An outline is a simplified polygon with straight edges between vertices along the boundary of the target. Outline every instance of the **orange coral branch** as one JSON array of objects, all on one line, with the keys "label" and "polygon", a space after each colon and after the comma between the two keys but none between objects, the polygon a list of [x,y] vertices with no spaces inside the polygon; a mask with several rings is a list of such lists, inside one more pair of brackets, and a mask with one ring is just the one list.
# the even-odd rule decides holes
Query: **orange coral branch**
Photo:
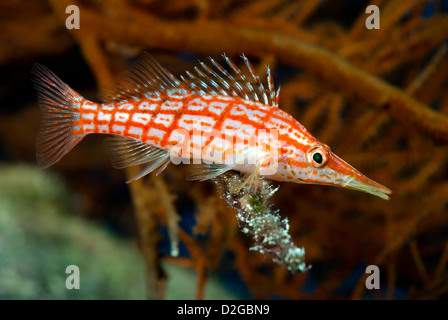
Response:
[{"label": "orange coral branch", "polygon": [[416,241],[415,240],[411,240],[410,245],[410,251],[416,267],[421,277],[422,277],[425,282],[428,280],[428,276],[424,265],[419,252]]},{"label": "orange coral branch", "polygon": [[177,212],[173,204],[174,196],[170,194],[166,185],[163,179],[159,176],[152,174],[151,176],[159,193],[161,201],[165,209],[167,221],[168,232],[171,243],[171,256],[178,256],[179,251],[178,247],[179,237],[179,229],[178,222],[180,221],[180,217]]},{"label": "orange coral branch", "polygon": [[[138,222],[139,234],[141,248],[142,254],[145,260],[146,273],[146,294],[149,299],[161,299],[165,296],[166,282],[167,278],[161,267],[160,260],[158,253],[157,247],[159,240],[157,229],[158,226],[150,209],[149,201],[151,192],[144,186],[144,181],[140,179],[129,185],[135,210],[136,218]],[[128,172],[130,176],[136,174],[136,168],[128,168]]]}]

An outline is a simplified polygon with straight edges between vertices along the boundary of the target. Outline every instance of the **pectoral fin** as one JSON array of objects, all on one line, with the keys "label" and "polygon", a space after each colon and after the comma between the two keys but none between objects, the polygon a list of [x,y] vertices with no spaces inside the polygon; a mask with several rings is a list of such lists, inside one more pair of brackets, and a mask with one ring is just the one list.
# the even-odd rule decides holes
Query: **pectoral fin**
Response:
[{"label": "pectoral fin", "polygon": [[246,184],[247,186],[250,191],[253,187],[256,191],[258,188],[258,184],[260,176],[261,164],[261,162],[258,162],[258,163],[251,166],[252,167],[250,171],[245,175],[244,180],[244,181],[235,191],[239,192]]}]

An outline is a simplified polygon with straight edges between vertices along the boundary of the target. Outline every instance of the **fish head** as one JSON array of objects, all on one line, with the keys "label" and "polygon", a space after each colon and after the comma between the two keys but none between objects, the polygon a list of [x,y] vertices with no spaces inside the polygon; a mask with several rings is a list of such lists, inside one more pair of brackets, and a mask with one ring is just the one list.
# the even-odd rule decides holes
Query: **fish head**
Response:
[{"label": "fish head", "polygon": [[387,200],[392,191],[380,184],[368,178],[359,171],[333,153],[328,146],[314,139],[305,145],[296,146],[292,145],[283,146],[283,150],[279,158],[279,167],[280,173],[285,180],[293,182],[302,183],[331,185],[365,192]]}]

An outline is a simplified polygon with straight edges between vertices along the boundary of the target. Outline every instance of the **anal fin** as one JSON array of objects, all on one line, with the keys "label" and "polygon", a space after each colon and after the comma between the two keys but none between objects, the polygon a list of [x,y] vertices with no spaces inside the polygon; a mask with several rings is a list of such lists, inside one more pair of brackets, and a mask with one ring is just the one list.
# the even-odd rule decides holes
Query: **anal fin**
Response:
[{"label": "anal fin", "polygon": [[197,180],[202,181],[208,180],[216,177],[232,169],[229,166],[221,164],[193,164],[190,170],[187,175],[186,180],[193,181]]},{"label": "anal fin", "polygon": [[166,167],[170,161],[170,156],[168,151],[149,145],[137,139],[115,135],[106,139],[105,141],[106,145],[110,151],[112,164],[116,168],[120,169],[126,167],[138,165],[145,163],[149,165],[138,174],[127,181],[128,184],[148,174],[159,167],[157,174],[161,173]]}]

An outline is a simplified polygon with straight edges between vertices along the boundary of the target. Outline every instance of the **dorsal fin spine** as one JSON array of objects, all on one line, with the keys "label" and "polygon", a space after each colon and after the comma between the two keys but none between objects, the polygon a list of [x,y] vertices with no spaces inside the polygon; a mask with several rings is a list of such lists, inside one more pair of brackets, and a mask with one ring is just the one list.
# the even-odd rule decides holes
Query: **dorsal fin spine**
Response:
[{"label": "dorsal fin spine", "polygon": [[242,58],[245,64],[251,75],[257,84],[260,82],[259,79],[258,75],[256,75],[254,70],[250,62],[247,57],[243,54],[242,53]]},{"label": "dorsal fin spine", "polygon": [[237,82],[235,82],[235,85],[240,92],[243,92],[244,90],[242,86]]},{"label": "dorsal fin spine", "polygon": [[206,75],[204,74],[195,66],[194,69],[196,72],[200,77],[204,77],[205,79]]},{"label": "dorsal fin spine", "polygon": [[159,96],[161,91],[171,88],[175,88],[182,85],[180,81],[175,78],[172,74],[165,69],[149,54],[145,52],[133,65],[130,69],[122,74],[114,88],[110,88],[103,93],[101,100],[106,103],[115,103],[127,100],[137,100],[154,96]]},{"label": "dorsal fin spine", "polygon": [[[233,76],[228,73],[224,68],[217,63],[216,62],[214,59],[210,58],[210,61],[211,59],[213,65],[225,76],[229,78],[229,79],[233,81],[234,80]],[[227,58],[224,53],[223,57],[226,59],[228,59]]]},{"label": "dorsal fin spine", "polygon": [[[157,66],[157,68],[150,68],[152,67],[146,68],[149,70],[153,72],[154,73],[155,71],[156,78],[161,79],[162,79],[166,82],[171,82],[172,80],[171,78],[166,76],[166,72],[164,68],[150,55],[148,54],[144,54],[143,58],[147,58],[153,65]],[[142,59],[143,64],[148,67],[148,63],[147,60]]]}]

